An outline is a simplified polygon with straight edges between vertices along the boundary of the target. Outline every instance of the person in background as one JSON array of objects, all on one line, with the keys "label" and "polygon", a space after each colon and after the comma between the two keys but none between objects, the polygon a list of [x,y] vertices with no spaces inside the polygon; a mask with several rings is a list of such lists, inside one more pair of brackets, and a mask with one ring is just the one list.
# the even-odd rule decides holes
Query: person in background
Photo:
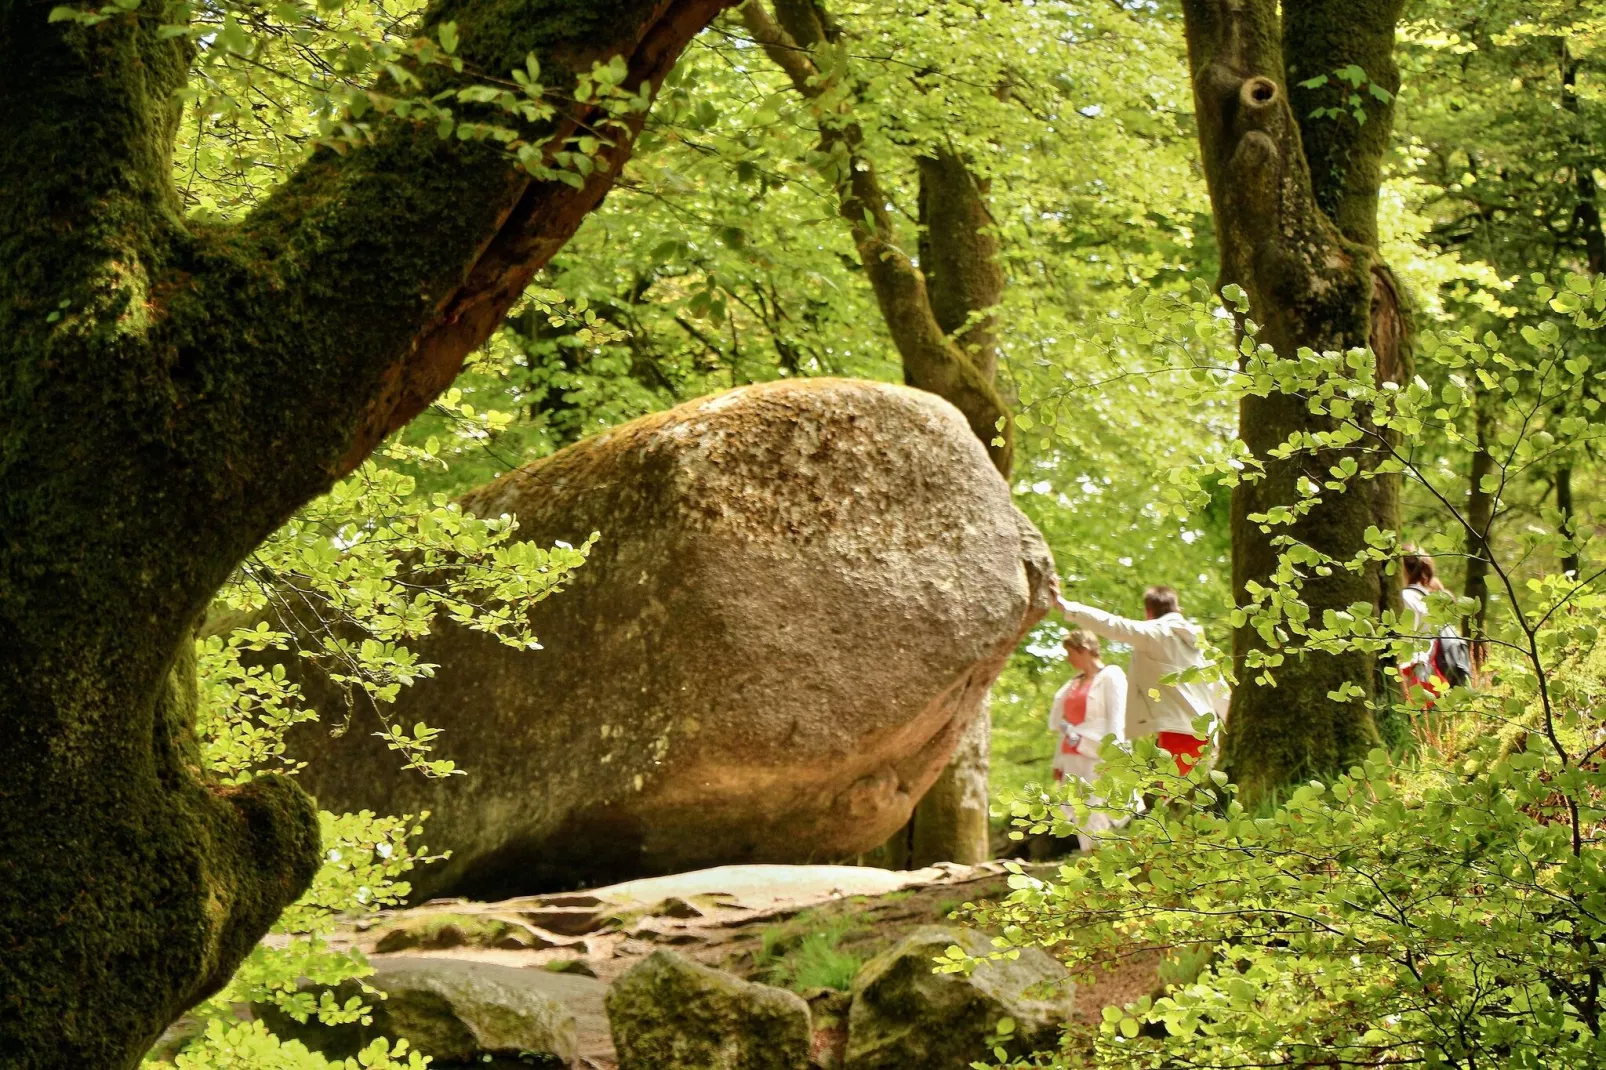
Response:
[{"label": "person in background", "polygon": [[[1058,741],[1052,770],[1056,784],[1074,778],[1090,784],[1096,780],[1100,763],[1099,748],[1106,736],[1112,735],[1118,740],[1125,739],[1126,676],[1118,666],[1103,663],[1098,638],[1087,631],[1072,631],[1063,641],[1067,659],[1078,673],[1057,692],[1051,705],[1048,724]],[[1084,852],[1093,849],[1093,837],[1115,825],[1110,815],[1094,810],[1078,833],[1078,841]]]},{"label": "person in background", "polygon": [[1129,739],[1154,734],[1159,745],[1174,756],[1179,773],[1186,774],[1199,757],[1207,741],[1194,734],[1193,721],[1200,716],[1218,718],[1222,712],[1221,691],[1205,681],[1162,684],[1164,676],[1204,665],[1197,627],[1181,614],[1176,590],[1168,586],[1152,586],[1144,593],[1145,621],[1120,617],[1082,604],[1059,599],[1059,608],[1069,622],[1103,637],[1130,645],[1133,649],[1128,684],[1126,716]]},{"label": "person in background", "polygon": [[1402,602],[1412,616],[1415,637],[1413,657],[1398,668],[1407,704],[1428,710],[1452,686],[1465,686],[1470,683],[1471,671],[1470,648],[1451,625],[1446,625],[1435,635],[1430,631],[1428,598],[1433,593],[1447,590],[1436,574],[1436,567],[1432,557],[1411,546],[1406,546],[1401,561],[1405,585],[1402,591]]}]

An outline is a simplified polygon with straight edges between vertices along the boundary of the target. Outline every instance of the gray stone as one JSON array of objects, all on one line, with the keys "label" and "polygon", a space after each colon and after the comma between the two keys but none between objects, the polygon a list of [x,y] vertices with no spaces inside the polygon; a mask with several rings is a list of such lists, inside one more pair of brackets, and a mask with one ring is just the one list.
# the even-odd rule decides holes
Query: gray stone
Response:
[{"label": "gray stone", "polygon": [[854,981],[844,1070],[967,1070],[973,1061],[990,1061],[997,1024],[1007,1016],[1016,1024],[1011,1038],[1003,1045],[1012,1057],[1053,1049],[1073,1008],[1073,990],[1064,966],[1040,949],[1024,949],[1017,960],[984,963],[970,976],[932,973],[935,960],[954,944],[979,957],[992,950],[990,940],[975,931],[929,926],[915,931],[898,945],[866,963]]},{"label": "gray stone", "polygon": [[[1012,649],[1047,608],[1052,567],[1040,537],[1011,504],[1009,489],[956,409],[932,394],[889,384],[810,379],[751,386],[634,421],[507,474],[462,500],[476,514],[517,516],[521,536],[542,545],[602,536],[569,588],[534,607],[532,622],[545,650],[515,651],[484,635],[444,623],[416,648],[421,660],[440,665],[435,676],[403,690],[390,718],[443,728],[437,753],[456,760],[470,775],[432,780],[405,769],[372,731],[356,727],[335,739],[316,725],[292,733],[291,751],[310,763],[301,780],[326,809],[431,814],[427,843],[452,857],[411,875],[418,899],[454,892],[488,899],[728,864],[845,861],[872,850],[899,828],[948,763]],[[976,857],[976,823],[964,789],[953,812],[968,841],[930,855]],[[296,664],[310,698],[324,709],[343,709],[342,696]]]},{"label": "gray stone", "polygon": [[[430,957],[375,959],[376,973],[366,981],[388,997],[374,1002],[371,1025],[324,1026],[316,1021],[297,1023],[272,1008],[258,1007],[258,1013],[279,1037],[301,1040],[308,1048],[336,1058],[350,1057],[376,1037],[402,1038],[440,1064],[573,1066],[577,1055],[576,1017],[565,1003],[599,1002],[604,986],[595,980],[478,962]],[[342,1001],[357,992],[350,983],[336,991]],[[589,992],[569,991],[583,985]]]},{"label": "gray stone", "polygon": [[750,982],[693,962],[672,952],[659,950],[620,976],[608,993],[606,1003],[620,1070],[807,1070],[811,1042],[809,1007],[799,996],[784,990]]}]

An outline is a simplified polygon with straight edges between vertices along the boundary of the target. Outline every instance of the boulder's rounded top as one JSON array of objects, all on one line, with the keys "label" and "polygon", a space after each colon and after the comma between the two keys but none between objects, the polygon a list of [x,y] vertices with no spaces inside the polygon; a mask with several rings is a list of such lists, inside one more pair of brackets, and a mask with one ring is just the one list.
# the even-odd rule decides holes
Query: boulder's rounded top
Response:
[{"label": "boulder's rounded top", "polygon": [[[981,506],[977,515],[994,513],[1008,502],[1009,490],[957,409],[934,394],[903,386],[862,380],[823,378],[754,384],[637,419],[514,470],[463,498],[464,507],[480,515],[513,514],[527,524],[583,492],[593,499],[606,488],[612,517],[651,510],[655,503],[672,499],[675,514],[699,527],[734,528],[749,536],[772,535],[795,541],[849,528],[874,516],[908,515],[924,501],[945,511],[961,500]],[[897,542],[899,532],[881,526],[878,538]],[[955,524],[975,522],[977,518],[955,513]],[[604,489],[596,475],[604,470],[611,478]]]}]

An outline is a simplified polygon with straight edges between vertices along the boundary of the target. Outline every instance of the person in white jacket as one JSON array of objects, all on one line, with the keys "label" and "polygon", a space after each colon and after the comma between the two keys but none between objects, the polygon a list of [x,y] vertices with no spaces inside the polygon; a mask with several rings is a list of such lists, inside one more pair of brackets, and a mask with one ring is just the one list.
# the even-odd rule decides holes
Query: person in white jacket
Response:
[{"label": "person in white jacket", "polygon": [[[1063,641],[1068,660],[1078,673],[1055,694],[1047,723],[1058,739],[1052,772],[1056,783],[1075,778],[1090,784],[1096,780],[1100,764],[1099,749],[1106,737],[1125,740],[1126,678],[1119,666],[1103,664],[1098,637],[1081,630],[1071,632]],[[1092,850],[1094,836],[1116,824],[1109,814],[1093,811],[1077,834],[1083,851]],[[1074,819],[1074,813],[1067,808],[1067,817]],[[1091,796],[1089,802],[1101,801]]]},{"label": "person in white jacket", "polygon": [[1201,754],[1206,741],[1194,735],[1193,721],[1200,716],[1218,717],[1222,711],[1221,691],[1205,681],[1161,684],[1165,676],[1204,664],[1197,627],[1181,614],[1176,590],[1166,586],[1149,587],[1144,596],[1146,619],[1140,621],[1117,616],[1092,607],[1060,599],[1059,607],[1068,621],[1100,636],[1130,645],[1133,649],[1127,695],[1127,731],[1130,739],[1153,734],[1161,747],[1174,755],[1180,773],[1186,774]]}]

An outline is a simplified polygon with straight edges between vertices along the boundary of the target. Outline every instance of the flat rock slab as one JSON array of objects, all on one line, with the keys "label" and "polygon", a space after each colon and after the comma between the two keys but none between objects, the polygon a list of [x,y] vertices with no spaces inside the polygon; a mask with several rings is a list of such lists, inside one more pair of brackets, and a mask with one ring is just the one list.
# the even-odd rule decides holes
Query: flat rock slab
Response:
[{"label": "flat rock slab", "polygon": [[[526,983],[561,1001],[575,1021],[579,1067],[614,1068],[615,1053],[602,1000],[608,984],[660,948],[673,947],[698,963],[741,972],[750,966],[769,929],[808,909],[850,910],[864,918],[870,932],[886,931],[886,943],[911,926],[936,919],[949,905],[1006,893],[1004,864],[989,863],[976,866],[942,865],[914,871],[889,871],[865,867],[757,865],[728,866],[667,877],[639,880],[581,892],[482,903],[453,899],[387,912],[360,930],[344,928],[330,938],[334,946],[361,948],[377,966],[393,962],[451,960],[519,968]],[[515,948],[495,942],[500,926],[464,924],[461,918],[522,919],[553,908],[587,912],[602,920],[597,930],[547,948]],[[465,934],[483,934],[486,940],[433,949],[417,946],[392,954],[376,953],[375,946],[400,927],[423,933],[440,932],[440,917]],[[590,970],[601,979],[554,971],[567,969]]]},{"label": "flat rock slab", "polygon": [[654,904],[674,898],[687,899],[700,896],[727,897],[733,906],[743,909],[762,910],[793,903],[805,905],[853,895],[882,895],[909,887],[926,886],[975,877],[977,867],[943,866],[911,871],[893,871],[861,866],[752,864],[723,866],[681,874],[629,881],[589,893],[613,904]]},{"label": "flat rock slab", "polygon": [[[352,941],[371,954],[410,950],[463,952],[556,950],[548,958],[599,957],[599,950],[615,945],[646,921],[655,933],[729,927],[763,916],[782,916],[816,905],[855,896],[878,897],[906,889],[965,884],[996,877],[1007,872],[1001,862],[967,866],[946,863],[918,870],[894,871],[865,866],[760,864],[724,866],[669,876],[641,879],[577,893],[522,897],[486,903],[462,899],[437,899],[417,907],[383,913]],[[453,940],[449,945],[440,942],[443,933]]]}]

